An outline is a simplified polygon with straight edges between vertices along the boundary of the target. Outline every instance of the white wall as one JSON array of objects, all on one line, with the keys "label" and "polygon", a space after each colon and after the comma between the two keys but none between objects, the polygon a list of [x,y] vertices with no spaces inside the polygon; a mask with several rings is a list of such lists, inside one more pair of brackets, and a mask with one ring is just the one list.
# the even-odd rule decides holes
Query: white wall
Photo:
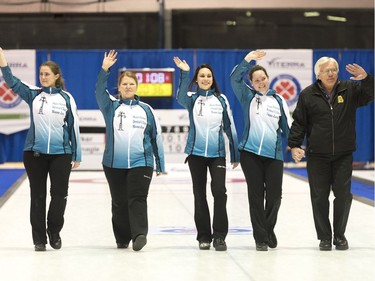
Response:
[{"label": "white wall", "polygon": [[[33,0],[0,0],[0,13],[57,13],[77,12],[82,13],[88,12],[92,13],[101,12],[153,12],[159,10],[160,3],[156,0],[107,0],[107,2],[101,3],[86,4],[94,1],[92,0],[54,0],[54,3],[59,3],[61,4],[43,3],[39,0],[35,0],[35,3],[25,5],[21,3],[29,3]],[[231,1],[225,0],[164,0],[164,5],[167,10],[180,9],[218,9],[222,8],[245,9],[257,9],[278,8],[282,9],[301,8],[354,8],[352,9],[374,8],[374,0],[361,0],[357,1],[349,0],[285,0],[282,1],[278,0],[235,0]]]}]

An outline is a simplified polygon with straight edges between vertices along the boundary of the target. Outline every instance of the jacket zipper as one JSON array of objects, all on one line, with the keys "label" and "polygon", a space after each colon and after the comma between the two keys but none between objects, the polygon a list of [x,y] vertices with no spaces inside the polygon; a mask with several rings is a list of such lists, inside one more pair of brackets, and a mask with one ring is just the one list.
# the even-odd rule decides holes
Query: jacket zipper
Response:
[{"label": "jacket zipper", "polygon": [[[130,155],[131,151],[130,150],[131,135],[129,132],[128,137],[128,145],[127,149],[128,159],[127,158],[128,166],[129,168],[133,168],[131,166],[131,160]],[[132,108],[132,101],[130,101],[130,111]],[[133,112],[131,115],[131,118],[133,118]],[[126,106],[124,106],[124,111],[126,108]]]},{"label": "jacket zipper", "polygon": [[[209,128],[209,120],[207,120],[208,125],[207,123],[206,126],[206,135],[205,150],[205,157],[207,157],[208,145]],[[207,103],[207,99],[208,91],[206,91],[206,101]],[[207,119],[209,119],[208,117]]]},{"label": "jacket zipper", "polygon": [[335,146],[334,142],[335,140],[335,136],[334,123],[333,108],[331,104],[330,103],[331,117],[332,135],[332,154],[335,155]]},{"label": "jacket zipper", "polygon": [[[51,116],[48,116],[48,134],[47,149],[47,154],[50,154],[50,150],[51,136]],[[49,88],[49,97],[51,97],[52,93],[52,88]]]},{"label": "jacket zipper", "polygon": [[332,155],[335,155],[335,147],[334,143],[335,137],[334,122],[333,109],[331,101],[331,98],[327,95],[324,93],[326,96],[326,98],[325,99],[329,106],[331,114],[331,119],[332,135]]}]

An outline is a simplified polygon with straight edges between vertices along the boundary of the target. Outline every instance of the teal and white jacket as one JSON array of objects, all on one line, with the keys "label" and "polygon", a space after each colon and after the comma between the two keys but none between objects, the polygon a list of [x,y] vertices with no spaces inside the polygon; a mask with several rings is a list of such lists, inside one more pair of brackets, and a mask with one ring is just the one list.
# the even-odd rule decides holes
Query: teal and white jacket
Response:
[{"label": "teal and white jacket", "polygon": [[152,108],[148,104],[141,102],[137,95],[134,100],[126,99],[116,99],[107,91],[107,82],[109,73],[101,69],[97,79],[95,95],[99,108],[103,115],[106,126],[106,141],[102,164],[110,168],[127,169],[138,167],[154,167],[156,164],[156,172],[165,172],[164,152],[161,132],[161,128]]},{"label": "teal and white jacket", "polygon": [[72,160],[81,162],[81,148],[78,119],[76,103],[71,94],[59,88],[52,88],[31,86],[23,82],[13,75],[9,66],[1,67],[4,80],[13,91],[17,94],[29,105],[30,111],[30,127],[28,131],[24,147],[24,151],[33,151],[45,154],[72,154]]},{"label": "teal and white jacket", "polygon": [[240,64],[235,67],[230,76],[232,88],[243,109],[244,119],[244,129],[242,138],[239,145],[239,151],[244,150],[258,155],[283,161],[282,136],[288,137],[290,127],[292,122],[287,104],[282,96],[276,93],[273,89],[269,89],[266,96],[252,89],[243,81],[243,76],[250,70],[250,65],[247,61],[243,60]]},{"label": "teal and white jacket", "polygon": [[228,101],[224,94],[219,95],[213,90],[204,91],[200,89],[196,92],[188,92],[189,78],[189,71],[181,71],[180,76],[179,87],[177,93],[177,101],[188,110],[190,124],[187,142],[185,149],[185,153],[209,158],[226,157],[225,142],[223,132],[225,132],[229,140],[230,158],[231,163],[239,162],[239,157],[237,133]]}]

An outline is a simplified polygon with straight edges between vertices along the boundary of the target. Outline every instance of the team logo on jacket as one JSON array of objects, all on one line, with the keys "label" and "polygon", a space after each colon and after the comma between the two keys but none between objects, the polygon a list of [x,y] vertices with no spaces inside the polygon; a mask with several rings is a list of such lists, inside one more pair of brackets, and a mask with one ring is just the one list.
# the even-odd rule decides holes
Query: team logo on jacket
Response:
[{"label": "team logo on jacket", "polygon": [[281,74],[276,77],[272,80],[270,84],[270,88],[274,89],[277,93],[283,97],[287,103],[289,107],[295,103],[296,103],[298,98],[298,94],[301,90],[301,86],[298,80],[294,77],[290,75],[286,74]]},{"label": "team logo on jacket", "polygon": [[123,127],[123,118],[126,118],[125,112],[120,111],[118,115],[117,116],[119,119],[120,117],[119,128],[118,126],[118,131],[122,131],[124,130]]},{"label": "team logo on jacket", "polygon": [[11,90],[2,78],[1,76],[0,78],[0,107],[5,108],[12,108],[17,106],[23,100]]},{"label": "team logo on jacket", "polygon": [[46,97],[42,96],[40,99],[41,105],[39,109],[39,110],[38,114],[42,114],[42,115],[44,114],[43,111],[44,104],[47,104],[47,100]]}]

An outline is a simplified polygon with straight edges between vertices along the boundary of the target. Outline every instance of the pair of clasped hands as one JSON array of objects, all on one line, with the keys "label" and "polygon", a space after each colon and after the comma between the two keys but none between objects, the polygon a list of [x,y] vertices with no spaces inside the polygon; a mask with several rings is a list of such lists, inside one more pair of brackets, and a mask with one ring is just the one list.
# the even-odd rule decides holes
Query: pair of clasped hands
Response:
[{"label": "pair of clasped hands", "polygon": [[303,158],[305,157],[305,150],[301,148],[297,147],[293,148],[291,150],[292,157],[296,163],[299,163],[302,159]]}]

